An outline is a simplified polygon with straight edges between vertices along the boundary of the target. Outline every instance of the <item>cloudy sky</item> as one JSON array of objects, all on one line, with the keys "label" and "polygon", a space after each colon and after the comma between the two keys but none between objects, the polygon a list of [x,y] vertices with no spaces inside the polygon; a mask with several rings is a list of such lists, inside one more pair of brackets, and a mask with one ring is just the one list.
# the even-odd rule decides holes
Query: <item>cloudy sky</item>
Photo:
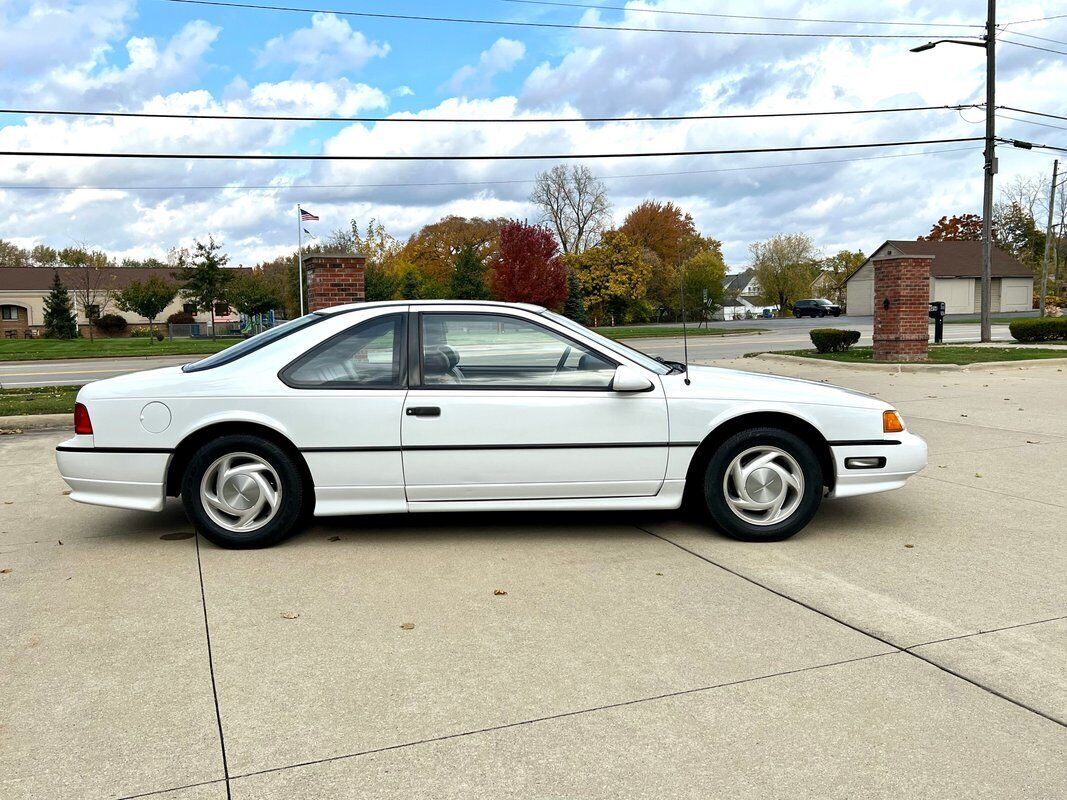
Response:
[{"label": "cloudy sky", "polygon": [[[982,102],[984,78],[982,50],[950,45],[916,55],[907,50],[926,39],[824,39],[669,33],[654,29],[974,36],[985,15],[982,0],[865,3],[776,0],[584,0],[600,9],[511,0],[369,0],[320,0],[312,5],[331,9],[637,29],[595,30],[448,23],[244,9],[149,0],[0,0],[0,106],[7,108],[410,117],[512,117],[677,115],[845,109]],[[24,246],[87,243],[119,256],[156,256],[210,233],[223,240],[235,263],[253,263],[294,248],[296,202],[321,216],[316,233],[375,216],[401,238],[447,214],[536,218],[527,200],[533,175],[554,162],[326,162],[61,159],[0,155],[0,237]],[[0,114],[0,150],[190,153],[469,154],[636,152],[827,144],[980,136],[982,111],[974,110],[844,117],[575,124],[316,123],[88,118]],[[596,160],[586,162],[607,184],[617,221],[643,199],[673,200],[692,213],[703,233],[721,239],[731,268],[745,266],[749,243],[780,232],[807,231],[827,253],[842,248],[870,250],[885,239],[919,236],[941,215],[981,210],[980,142],[864,151]],[[1006,44],[998,46],[998,103],[1067,116],[1067,56]],[[1004,39],[1063,51],[1067,41],[1067,19],[1012,25]],[[943,28],[739,19],[652,13],[639,9],[853,20],[952,23]],[[998,118],[998,134],[1067,147],[1067,122],[1030,117],[1059,128]],[[1049,171],[1054,154],[1000,148],[1000,179]],[[1025,20],[1057,13],[1058,3],[1002,2],[1000,20]]]}]

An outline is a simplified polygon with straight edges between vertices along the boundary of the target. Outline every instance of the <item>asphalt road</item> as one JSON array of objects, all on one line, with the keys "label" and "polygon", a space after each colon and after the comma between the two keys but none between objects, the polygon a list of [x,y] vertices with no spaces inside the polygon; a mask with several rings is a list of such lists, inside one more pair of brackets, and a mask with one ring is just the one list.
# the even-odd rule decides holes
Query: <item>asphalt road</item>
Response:
[{"label": "asphalt road", "polygon": [[[809,330],[814,327],[834,326],[861,331],[860,344],[871,345],[872,317],[843,317],[835,319],[795,319],[715,322],[713,327],[739,328],[764,327],[767,331],[757,334],[733,334],[725,336],[694,336],[689,338],[689,359],[691,363],[706,363],[738,357],[750,352],[759,351],[799,349],[810,346]],[[97,380],[156,367],[188,363],[200,357],[187,355],[150,358],[117,358],[0,362],[0,388],[12,388],[63,385],[81,385]],[[680,361],[683,355],[682,338],[627,339],[625,343],[650,354]],[[945,342],[978,341],[980,327],[977,323],[945,325]],[[1011,340],[1007,325],[993,325],[993,339]]]}]

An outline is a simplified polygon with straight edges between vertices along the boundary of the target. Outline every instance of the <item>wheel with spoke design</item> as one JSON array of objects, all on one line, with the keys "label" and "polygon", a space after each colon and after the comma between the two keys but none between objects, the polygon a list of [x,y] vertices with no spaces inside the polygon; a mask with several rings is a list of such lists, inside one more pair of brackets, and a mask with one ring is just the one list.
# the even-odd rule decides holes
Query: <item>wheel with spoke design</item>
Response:
[{"label": "wheel with spoke design", "polygon": [[183,477],[182,495],[187,511],[201,533],[211,541],[223,547],[238,548],[261,547],[275,543],[290,533],[300,516],[303,503],[303,488],[300,476],[288,455],[274,443],[254,436],[233,435],[221,437],[205,445],[193,456]]},{"label": "wheel with spoke design", "polygon": [[773,428],[756,428],[736,433],[719,446],[709,459],[704,476],[704,496],[706,508],[716,525],[733,538],[749,541],[775,541],[787,538],[803,528],[817,512],[823,491],[823,476],[818,458],[806,442],[790,432]]}]

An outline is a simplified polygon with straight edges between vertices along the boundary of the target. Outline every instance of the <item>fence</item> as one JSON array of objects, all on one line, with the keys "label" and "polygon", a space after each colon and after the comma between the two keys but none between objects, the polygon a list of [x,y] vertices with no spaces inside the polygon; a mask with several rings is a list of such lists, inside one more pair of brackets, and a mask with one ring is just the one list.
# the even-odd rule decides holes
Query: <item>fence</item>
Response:
[{"label": "fence", "polygon": [[217,338],[245,338],[288,321],[283,319],[271,319],[264,317],[228,322],[216,321],[214,325],[214,336],[211,322],[183,324],[173,323],[167,323],[167,335],[170,340],[186,338],[194,339]]}]

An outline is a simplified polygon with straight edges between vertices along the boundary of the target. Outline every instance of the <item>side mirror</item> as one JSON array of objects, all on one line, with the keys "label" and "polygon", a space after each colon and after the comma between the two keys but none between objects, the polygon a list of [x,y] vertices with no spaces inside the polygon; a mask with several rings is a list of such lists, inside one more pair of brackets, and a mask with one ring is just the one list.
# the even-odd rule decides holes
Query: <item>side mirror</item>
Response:
[{"label": "side mirror", "polygon": [[616,370],[611,386],[612,390],[618,392],[641,392],[653,389],[653,383],[641,371],[634,367],[625,365],[619,365]]}]

